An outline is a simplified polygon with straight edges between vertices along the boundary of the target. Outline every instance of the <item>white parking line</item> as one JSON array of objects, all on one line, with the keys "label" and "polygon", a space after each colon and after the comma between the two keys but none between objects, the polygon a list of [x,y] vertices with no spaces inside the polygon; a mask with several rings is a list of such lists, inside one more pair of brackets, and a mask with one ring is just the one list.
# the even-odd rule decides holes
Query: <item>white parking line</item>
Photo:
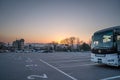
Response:
[{"label": "white parking line", "polygon": [[27,58],[26,62],[32,62],[32,59],[31,58]]},{"label": "white parking line", "polygon": [[54,69],[68,77],[72,79],[73,80],[79,80],[69,75],[56,67],[48,63],[41,59],[40,60],[41,62],[45,64]]},{"label": "white parking line", "polygon": [[118,78],[120,78],[120,76],[112,76],[114,77],[110,77],[102,79],[100,80],[110,80]]},{"label": "white parking line", "polygon": [[67,66],[61,66],[58,68],[68,68],[79,67],[92,65],[95,65],[95,63],[90,63],[92,64],[85,64],[79,65]]},{"label": "white parking line", "polygon": [[64,61],[66,60],[62,61],[54,61],[50,63],[57,63],[55,62],[59,63],[57,62],[61,63],[72,62],[76,62],[85,61],[89,61],[91,59],[86,59],[88,60],[68,60]]},{"label": "white parking line", "polygon": [[46,74],[42,74],[44,75],[31,75],[26,78],[29,79],[36,79],[36,77],[46,79],[44,78],[48,78]]},{"label": "white parking line", "polygon": [[30,67],[34,65],[32,64],[28,64],[30,65],[25,65],[25,67]]},{"label": "white parking line", "polygon": [[35,64],[27,64],[29,65],[25,65],[25,67],[37,67],[39,65]]}]

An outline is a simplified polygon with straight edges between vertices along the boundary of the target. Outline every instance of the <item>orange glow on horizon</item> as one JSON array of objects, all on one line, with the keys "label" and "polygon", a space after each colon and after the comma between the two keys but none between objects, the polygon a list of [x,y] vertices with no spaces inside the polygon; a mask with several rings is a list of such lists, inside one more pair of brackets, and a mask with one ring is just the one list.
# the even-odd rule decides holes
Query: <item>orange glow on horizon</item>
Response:
[{"label": "orange glow on horizon", "polygon": [[[66,38],[61,38],[49,39],[38,39],[40,38],[36,39],[38,38],[34,39],[27,39],[23,38],[25,41],[25,43],[50,43],[54,41],[55,42],[59,43],[60,45],[61,40],[65,39]],[[10,42],[11,43],[17,39],[8,39],[6,40],[1,40],[2,42],[6,42],[6,43]],[[87,44],[90,40],[87,39],[85,40],[86,39],[82,40],[83,42],[87,42]],[[20,39],[22,38],[17,38]],[[79,40],[81,41],[81,39]]]},{"label": "orange glow on horizon", "polygon": [[[69,35],[60,34],[62,35],[58,34],[59,35],[55,34],[57,35],[47,36],[45,36],[41,37],[43,36],[40,37],[39,35],[35,36],[34,35],[28,36],[30,35],[25,36],[21,36],[17,37],[13,36],[12,38],[12,36],[7,38],[6,37],[2,37],[1,42],[4,42],[9,43],[7,42],[11,43],[17,39],[19,39],[23,38],[25,41],[25,43],[50,43],[54,41],[55,42],[59,43],[60,45],[61,40],[63,40],[70,37],[73,37]],[[79,38],[80,41],[87,42],[87,44],[90,40],[90,38],[86,38],[89,36],[81,36],[76,38]],[[75,37],[76,37],[76,36],[75,35]]]}]

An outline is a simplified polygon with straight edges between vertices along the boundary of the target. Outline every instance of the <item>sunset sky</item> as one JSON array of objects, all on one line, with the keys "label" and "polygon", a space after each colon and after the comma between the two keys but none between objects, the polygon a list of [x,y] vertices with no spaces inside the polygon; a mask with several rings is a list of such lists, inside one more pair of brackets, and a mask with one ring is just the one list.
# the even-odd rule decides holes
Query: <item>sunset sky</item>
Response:
[{"label": "sunset sky", "polygon": [[80,38],[80,40],[88,41],[90,40],[93,33],[98,30],[109,27],[116,26],[120,25],[120,0],[0,0],[0,42],[11,42],[17,39],[24,38],[25,40],[25,42],[36,42],[40,43],[42,42],[47,43],[53,41],[59,41],[67,37],[75,36]]}]

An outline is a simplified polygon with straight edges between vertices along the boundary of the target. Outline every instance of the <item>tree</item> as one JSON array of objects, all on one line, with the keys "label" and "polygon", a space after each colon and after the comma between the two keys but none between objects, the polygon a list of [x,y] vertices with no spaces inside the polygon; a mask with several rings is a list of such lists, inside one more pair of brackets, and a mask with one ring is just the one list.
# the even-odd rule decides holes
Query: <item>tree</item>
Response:
[{"label": "tree", "polygon": [[84,42],[81,46],[81,50],[85,51],[89,51],[90,50],[90,46],[86,43]]}]

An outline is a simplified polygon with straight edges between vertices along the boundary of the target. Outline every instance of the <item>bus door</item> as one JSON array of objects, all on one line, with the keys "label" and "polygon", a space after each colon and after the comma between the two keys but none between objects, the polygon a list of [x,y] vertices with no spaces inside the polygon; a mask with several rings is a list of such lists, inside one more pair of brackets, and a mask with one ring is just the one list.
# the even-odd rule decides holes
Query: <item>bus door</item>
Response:
[{"label": "bus door", "polygon": [[120,34],[118,35],[117,36],[117,45],[118,57],[118,65],[120,65]]}]

